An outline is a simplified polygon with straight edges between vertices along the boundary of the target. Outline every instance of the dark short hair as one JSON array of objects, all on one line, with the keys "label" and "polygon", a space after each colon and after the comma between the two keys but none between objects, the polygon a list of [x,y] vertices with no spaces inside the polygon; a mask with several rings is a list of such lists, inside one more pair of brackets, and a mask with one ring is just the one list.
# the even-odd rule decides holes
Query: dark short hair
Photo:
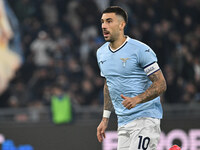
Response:
[{"label": "dark short hair", "polygon": [[127,12],[120,7],[118,6],[109,6],[111,7],[106,8],[103,12],[102,14],[107,13],[116,13],[114,14],[122,16],[124,20],[126,23],[127,25],[128,21],[128,16]]}]

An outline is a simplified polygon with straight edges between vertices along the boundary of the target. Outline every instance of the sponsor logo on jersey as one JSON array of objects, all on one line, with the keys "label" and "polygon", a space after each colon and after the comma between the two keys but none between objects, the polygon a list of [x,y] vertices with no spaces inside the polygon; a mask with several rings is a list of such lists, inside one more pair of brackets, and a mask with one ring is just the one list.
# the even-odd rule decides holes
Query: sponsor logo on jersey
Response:
[{"label": "sponsor logo on jersey", "polygon": [[99,62],[103,64],[103,63],[107,61],[105,60]]}]

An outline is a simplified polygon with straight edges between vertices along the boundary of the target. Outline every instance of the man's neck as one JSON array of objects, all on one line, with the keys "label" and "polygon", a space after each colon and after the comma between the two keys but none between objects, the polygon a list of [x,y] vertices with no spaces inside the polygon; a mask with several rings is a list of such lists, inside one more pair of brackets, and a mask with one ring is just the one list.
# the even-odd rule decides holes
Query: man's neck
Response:
[{"label": "man's neck", "polygon": [[126,40],[128,38],[124,35],[122,36],[121,36],[115,41],[114,42],[110,42],[110,47],[113,51],[117,50]]}]

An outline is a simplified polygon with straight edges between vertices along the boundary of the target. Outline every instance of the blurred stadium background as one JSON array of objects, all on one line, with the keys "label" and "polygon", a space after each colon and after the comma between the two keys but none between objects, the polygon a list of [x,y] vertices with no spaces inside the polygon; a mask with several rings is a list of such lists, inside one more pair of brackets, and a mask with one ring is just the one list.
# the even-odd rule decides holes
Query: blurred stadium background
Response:
[{"label": "blurred stadium background", "polygon": [[[101,119],[102,113],[103,95],[102,91],[104,80],[100,77],[98,67],[96,61],[96,51],[104,42],[101,32],[101,28],[100,19],[102,10],[111,5],[118,5],[125,9],[129,15],[129,21],[126,30],[126,34],[132,37],[147,43],[156,53],[159,60],[159,64],[162,69],[167,81],[168,88],[165,94],[161,96],[164,112],[164,118],[161,125],[162,131],[161,139],[158,150],[167,150],[173,143],[182,146],[182,150],[200,150],[200,31],[200,0],[194,0],[78,0],[0,0],[0,149],[5,150],[86,150],[116,150],[116,116],[113,114],[110,121],[106,141],[102,144],[98,143],[96,137],[96,129]],[[60,105],[55,102],[59,99],[66,103]]]}]

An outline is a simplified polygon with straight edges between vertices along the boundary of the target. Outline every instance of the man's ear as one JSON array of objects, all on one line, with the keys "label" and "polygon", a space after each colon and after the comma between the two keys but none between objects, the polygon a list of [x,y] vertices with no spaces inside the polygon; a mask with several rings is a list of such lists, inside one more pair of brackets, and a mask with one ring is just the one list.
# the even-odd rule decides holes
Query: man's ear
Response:
[{"label": "man's ear", "polygon": [[126,25],[126,24],[123,20],[120,24],[120,30],[124,30],[124,29]]}]

